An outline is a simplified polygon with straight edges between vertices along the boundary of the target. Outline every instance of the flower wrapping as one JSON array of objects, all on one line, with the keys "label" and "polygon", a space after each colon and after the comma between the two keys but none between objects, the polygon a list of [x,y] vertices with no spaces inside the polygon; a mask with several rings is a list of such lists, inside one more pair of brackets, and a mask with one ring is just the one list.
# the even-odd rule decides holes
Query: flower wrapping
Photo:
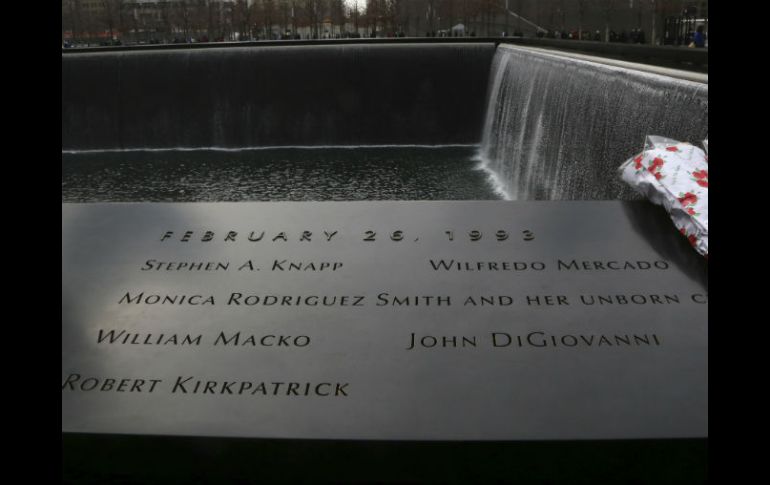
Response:
[{"label": "flower wrapping", "polygon": [[[708,258],[708,157],[707,152],[691,144],[656,136],[648,136],[644,150],[622,164],[619,168],[621,178],[638,192],[645,196],[654,203],[665,207],[675,225],[697,251]],[[706,139],[704,146],[708,147]]]}]

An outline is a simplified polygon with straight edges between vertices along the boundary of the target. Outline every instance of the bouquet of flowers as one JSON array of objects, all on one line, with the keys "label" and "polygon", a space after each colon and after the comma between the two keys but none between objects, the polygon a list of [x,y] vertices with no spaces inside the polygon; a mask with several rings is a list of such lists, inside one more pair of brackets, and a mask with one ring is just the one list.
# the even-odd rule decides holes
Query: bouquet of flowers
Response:
[{"label": "bouquet of flowers", "polygon": [[697,251],[708,258],[708,138],[703,143],[705,151],[691,144],[656,136],[648,136],[644,150],[621,165],[619,169],[621,178],[627,183],[654,203],[665,206],[675,225]]}]

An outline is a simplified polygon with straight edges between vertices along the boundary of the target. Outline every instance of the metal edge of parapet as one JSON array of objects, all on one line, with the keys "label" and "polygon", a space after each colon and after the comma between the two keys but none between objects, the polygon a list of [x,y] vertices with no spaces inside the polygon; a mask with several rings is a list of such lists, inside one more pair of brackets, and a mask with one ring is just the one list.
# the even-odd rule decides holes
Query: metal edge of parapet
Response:
[{"label": "metal edge of parapet", "polygon": [[704,84],[708,84],[708,75],[706,74],[676,69],[625,61],[582,54],[542,48],[507,44],[501,44],[498,48],[533,52],[558,57],[574,59],[627,69],[685,80]]},{"label": "metal edge of parapet", "polygon": [[388,43],[384,42],[361,43],[357,42],[339,43],[282,43],[274,42],[261,44],[257,46],[247,43],[237,43],[225,44],[221,43],[207,44],[192,44],[193,48],[183,44],[167,44],[147,46],[105,47],[62,49],[62,61],[66,58],[80,58],[84,56],[104,56],[116,54],[126,54],[130,55],[143,54],[161,54],[170,52],[183,53],[198,52],[219,52],[232,50],[241,51],[248,51],[257,48],[266,50],[273,49],[284,49],[299,48],[322,49],[332,47],[359,47],[390,48],[394,47],[407,48],[440,46],[445,47],[480,47],[496,49],[497,44],[492,40],[483,42],[443,42],[439,43],[409,42]]},{"label": "metal edge of parapet", "polygon": [[450,46],[481,45],[499,45],[499,39],[493,38],[447,38],[440,41],[422,38],[404,38],[400,39],[350,39],[308,40],[294,41],[294,40],[274,41],[201,43],[189,44],[162,44],[119,46],[100,46],[77,48],[61,48],[61,55],[127,52],[178,51],[185,51],[237,49],[280,47],[293,47],[297,48],[306,47],[341,46],[404,46],[417,45],[421,46],[432,45]]}]

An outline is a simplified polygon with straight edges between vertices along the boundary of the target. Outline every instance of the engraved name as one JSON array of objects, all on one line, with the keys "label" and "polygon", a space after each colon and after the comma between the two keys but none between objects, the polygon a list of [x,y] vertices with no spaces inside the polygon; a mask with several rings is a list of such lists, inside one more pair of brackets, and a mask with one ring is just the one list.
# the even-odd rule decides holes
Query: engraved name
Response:
[{"label": "engraved name", "polygon": [[[231,380],[209,380],[197,379],[193,376],[178,376],[166,390],[170,393],[183,395],[194,394],[272,396],[289,397],[348,397],[348,382],[310,382]],[[70,373],[64,380],[61,391],[88,392],[129,392],[152,393],[158,390],[158,386],[165,379],[127,378],[84,376],[78,373]]]},{"label": "engraved name", "polygon": [[[470,272],[493,271],[512,271],[516,272],[531,271],[544,271],[548,267],[545,262],[537,261],[462,261],[451,259],[430,259],[429,264],[433,271],[461,271]],[[652,270],[668,270],[670,266],[668,262],[663,260],[651,261],[620,261],[616,260],[594,261],[565,260],[557,259],[556,266],[557,271],[629,271]]]},{"label": "engraved name", "polygon": [[[204,341],[204,336],[200,334],[155,333],[131,332],[124,329],[118,330],[114,329],[110,330],[99,329],[97,337],[97,344],[160,346],[200,346]],[[281,335],[269,334],[263,335],[245,334],[241,332],[227,332],[221,331],[213,338],[209,338],[205,341],[213,346],[234,347],[309,347],[312,338],[306,335]]]},{"label": "engraved name", "polygon": [[[569,348],[578,347],[639,347],[644,346],[653,347],[662,345],[662,339],[656,334],[552,334],[541,331],[533,331],[526,334],[513,335],[505,332],[492,332],[487,339],[480,341],[488,347],[497,348],[519,347],[550,348],[565,347]],[[419,335],[415,333],[409,333],[409,341],[404,350],[425,349],[433,350],[448,349],[473,349],[478,347],[480,342],[478,336],[464,335]]]}]

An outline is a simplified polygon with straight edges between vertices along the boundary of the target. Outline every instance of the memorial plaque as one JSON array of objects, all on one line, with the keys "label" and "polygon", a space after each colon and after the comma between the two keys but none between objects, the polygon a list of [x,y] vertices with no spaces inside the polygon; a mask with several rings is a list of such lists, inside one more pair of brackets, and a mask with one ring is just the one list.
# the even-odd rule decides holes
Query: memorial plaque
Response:
[{"label": "memorial plaque", "polygon": [[62,204],[62,432],[273,438],[411,440],[537,440],[707,437],[707,286],[705,261],[691,250],[659,209],[645,203],[611,202],[409,202]]}]

